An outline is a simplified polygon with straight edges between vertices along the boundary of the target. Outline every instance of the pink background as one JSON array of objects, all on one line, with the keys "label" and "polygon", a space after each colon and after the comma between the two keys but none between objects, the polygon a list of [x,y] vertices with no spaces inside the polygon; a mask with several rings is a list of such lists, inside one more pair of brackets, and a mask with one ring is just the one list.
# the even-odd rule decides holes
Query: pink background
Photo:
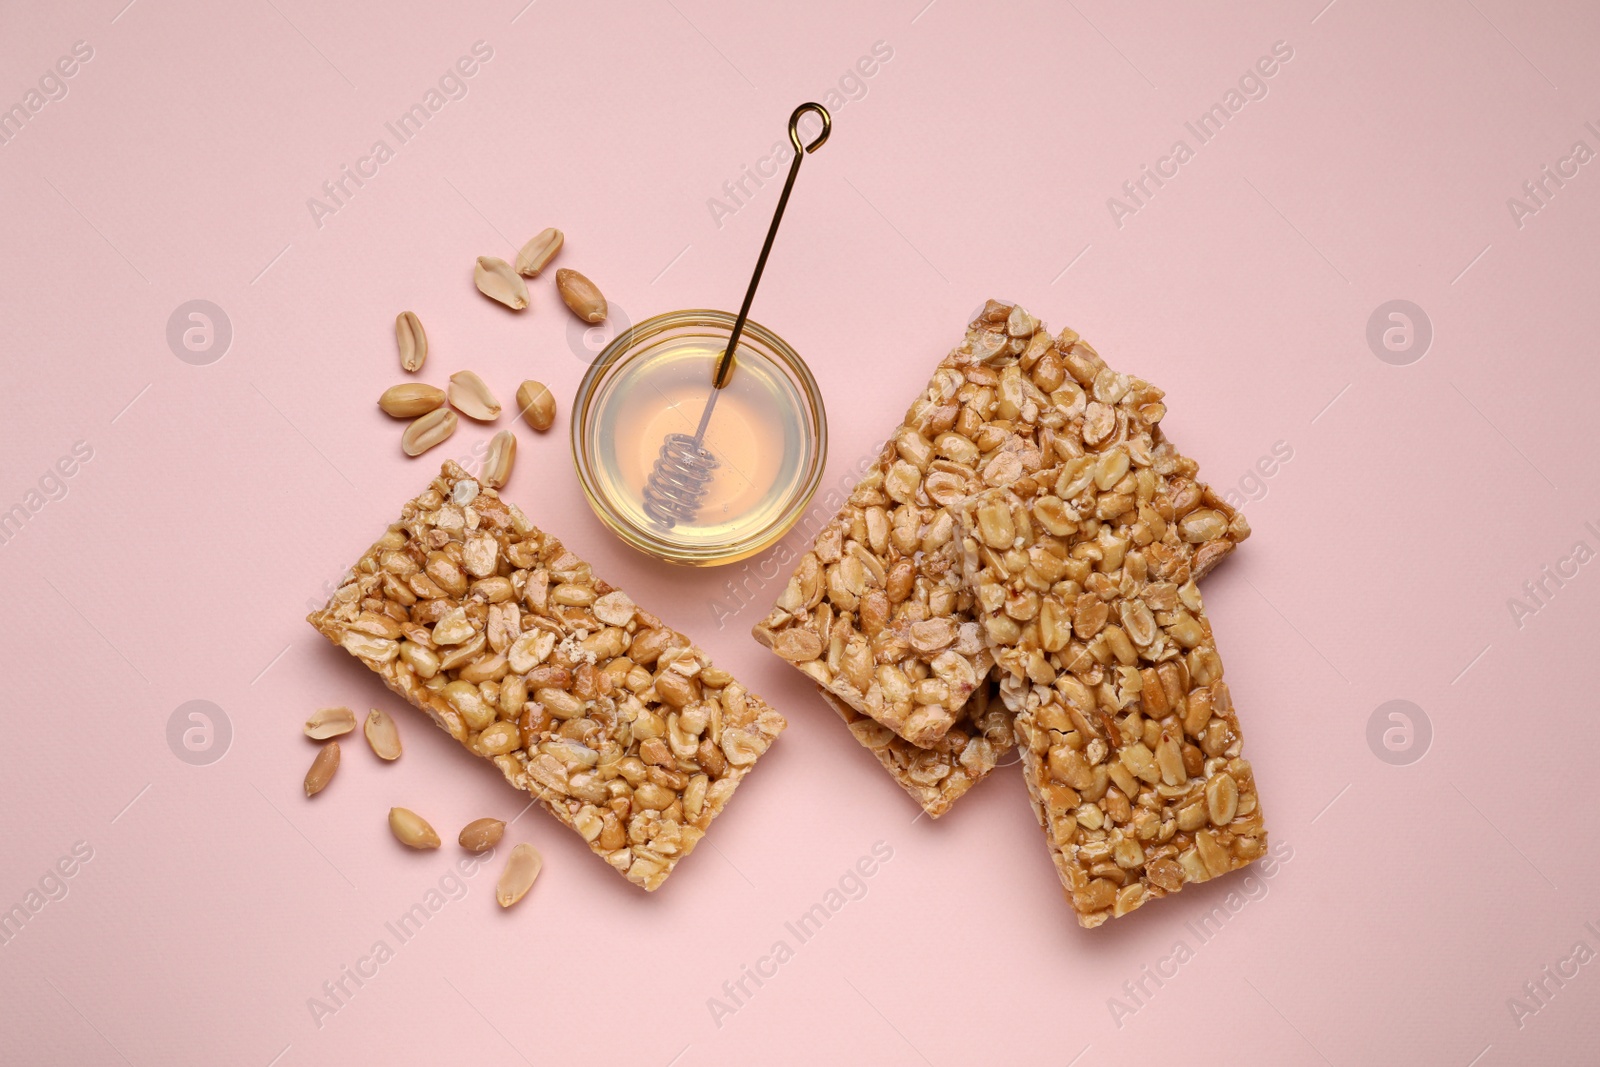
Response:
[{"label": "pink background", "polygon": [[[1583,965],[1536,1013],[1507,1004],[1600,927],[1594,644],[1600,565],[1590,562],[1518,626],[1507,601],[1600,527],[1592,432],[1600,175],[1587,165],[1519,228],[1506,201],[1600,125],[1599,10],[1571,0],[1527,10],[1506,0],[1199,5],[821,2],[798,9],[692,0],[566,5],[76,0],[0,12],[0,105],[20,100],[81,39],[94,56],[0,153],[0,325],[9,390],[0,429],[0,510],[20,505],[79,440],[93,453],[0,549],[8,613],[0,908],[20,903],[80,841],[92,856],[0,951],[1,1060],[26,1064],[751,1063],[1179,1062],[1496,1064],[1595,1061],[1600,964]],[[583,270],[632,319],[687,306],[736,307],[777,195],[771,184],[719,226],[706,202],[780,140],[791,107],[829,92],[880,40],[892,53],[836,112],[832,141],[806,163],[753,314],[808,357],[831,408],[831,484],[873,449],[986,296],[1013,298],[1169,391],[1168,430],[1217,486],[1234,488],[1280,440],[1293,452],[1246,508],[1257,534],[1206,586],[1274,840],[1293,852],[1265,881],[1232,877],[1084,933],[1062,900],[1015,766],[997,773],[936,824],[918,813],[801,680],[745,636],[779,588],[752,576],[744,608],[724,588],[743,573],[673,570],[626,549],[590,514],[570,470],[565,409],[587,359],[546,278],[517,317],[472,290],[470,265],[554,224],[569,235],[561,263]],[[473,424],[421,461],[407,461],[373,399],[398,379],[393,315],[418,312],[433,343],[425,380],[475,368],[507,399],[523,377],[549,382],[563,409],[549,437],[524,430],[510,497],[788,713],[792,725],[694,857],[653,897],[626,884],[538,810],[511,826],[548,861],[531,897],[504,914],[491,897],[502,854],[459,884],[448,877],[460,852],[405,853],[387,835],[384,810],[404,803],[448,833],[482,814],[516,815],[519,797],[301,620],[445,457],[469,456],[493,431]],[[397,712],[408,750],[382,767],[357,739],[329,791],[306,802],[304,716],[335,702]],[[306,1005],[442,880],[463,889],[321,1026]],[[1435,336],[1420,362],[1389,366],[1367,346],[1368,316],[1394,298],[1422,307]],[[168,316],[196,297],[221,306],[234,333],[222,359],[192,366],[168,348]],[[1394,698],[1417,704],[1433,729],[1424,759],[1394,766],[1368,746],[1368,717]],[[168,747],[168,719],[188,700],[212,701],[232,728],[220,761],[191,766]],[[479,40],[493,56],[407,145],[384,130]],[[1294,53],[1208,145],[1184,130],[1280,40]],[[785,931],[878,841],[893,855],[809,943]],[[383,136],[395,157],[318,228],[306,202]],[[1106,201],[1183,138],[1194,156],[1119,228]],[[796,951],[735,1013],[715,1020],[707,1003],[784,938]],[[1236,911],[1203,943],[1190,926],[1234,892]],[[739,610],[719,630],[713,599]]]}]

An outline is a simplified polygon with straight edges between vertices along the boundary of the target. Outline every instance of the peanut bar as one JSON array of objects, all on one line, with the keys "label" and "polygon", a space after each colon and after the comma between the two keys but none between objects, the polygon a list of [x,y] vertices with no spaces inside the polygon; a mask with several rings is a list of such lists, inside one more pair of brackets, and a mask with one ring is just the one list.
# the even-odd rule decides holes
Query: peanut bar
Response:
[{"label": "peanut bar", "polygon": [[954,509],[963,542],[964,571],[997,663],[1002,695],[1012,710],[1028,788],[1060,877],[1082,926],[1093,927],[1169,893],[1244,866],[1265,852],[1266,833],[1222,666],[1195,581],[1248,536],[1248,525],[1208,487],[1192,479],[1197,467],[1161,437],[1148,383],[1119,377],[1095,393],[1117,413],[1116,431],[1052,471],[963,501]]},{"label": "peanut bar", "polygon": [[590,566],[453,462],[446,462],[438,479],[402,509],[400,518],[362,557],[324,608],[308,617],[313,627],[378,673],[390,689],[423,711],[469,750],[492,761],[512,785],[528,792],[632,883],[654,891],[693,848],[740,782],[786,724],[782,716],[712,663],[691,641],[592,573]]},{"label": "peanut bar", "polygon": [[1057,436],[1092,403],[1084,388],[1093,381],[1099,358],[1069,329],[1053,339],[1026,310],[990,300],[957,348],[942,361],[875,464],[802,559],[770,614],[753,628],[755,637],[853,710],[874,719],[919,747],[933,746],[957,720],[962,707],[987,674],[991,662],[974,620],[971,597],[961,579],[961,555],[948,506],[983,489],[1007,485],[1066,457],[1056,452]]}]

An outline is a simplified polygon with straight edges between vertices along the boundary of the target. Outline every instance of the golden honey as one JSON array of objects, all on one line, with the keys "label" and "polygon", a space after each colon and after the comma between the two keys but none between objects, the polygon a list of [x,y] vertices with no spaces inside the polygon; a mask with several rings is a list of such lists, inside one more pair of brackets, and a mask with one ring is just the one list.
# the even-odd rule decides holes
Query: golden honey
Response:
[{"label": "golden honey", "polygon": [[825,417],[815,383],[802,360],[778,337],[754,322],[747,322],[727,381],[720,391],[702,443],[716,461],[693,519],[666,526],[645,511],[644,489],[668,434],[693,435],[710,394],[716,363],[724,351],[733,317],[717,311],[684,311],[656,317],[627,331],[601,354],[579,388],[572,421],[574,456],[585,491],[598,516],[631,545],[671,562],[710,566],[740,560],[774,543],[794,524],[819,482],[826,451]]}]

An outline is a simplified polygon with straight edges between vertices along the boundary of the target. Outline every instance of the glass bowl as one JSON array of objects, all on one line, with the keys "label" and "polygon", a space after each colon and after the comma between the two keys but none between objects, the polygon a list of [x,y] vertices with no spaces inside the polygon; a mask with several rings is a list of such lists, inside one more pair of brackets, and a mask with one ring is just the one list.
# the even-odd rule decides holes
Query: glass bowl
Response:
[{"label": "glass bowl", "polygon": [[716,363],[725,349],[736,316],[722,311],[697,309],[664,313],[629,328],[601,351],[579,386],[570,419],[574,462],[587,499],[598,517],[631,546],[671,563],[711,567],[744,559],[774,544],[796,523],[820,483],[827,452],[826,418],[820,392],[806,364],[784,340],[751,319],[746,321],[730,374],[719,396],[702,444],[717,462],[693,519],[666,526],[645,510],[644,489],[668,434],[693,435],[710,394]]}]

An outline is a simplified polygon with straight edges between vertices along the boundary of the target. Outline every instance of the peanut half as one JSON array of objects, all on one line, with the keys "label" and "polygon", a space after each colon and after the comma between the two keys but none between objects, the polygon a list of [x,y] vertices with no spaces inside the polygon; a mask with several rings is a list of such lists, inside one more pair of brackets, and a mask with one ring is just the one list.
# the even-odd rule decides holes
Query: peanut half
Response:
[{"label": "peanut half", "polygon": [[381,394],[377,404],[383,412],[393,417],[410,418],[425,414],[442,406],[447,398],[444,391],[434,386],[418,382],[408,382],[393,386]]},{"label": "peanut half", "polygon": [[530,426],[540,432],[548,431],[553,422],[556,411],[555,400],[549,389],[542,383],[532,380],[526,380],[519,387],[516,395],[521,415]]},{"label": "peanut half", "polygon": [[409,809],[395,807],[390,809],[388,819],[391,832],[398,841],[410,848],[422,850],[439,848],[441,843],[440,839],[435,831],[427,821]]},{"label": "peanut half", "polygon": [[564,242],[564,234],[557,228],[547,228],[534,236],[519,251],[515,265],[516,272],[523,277],[535,278],[555,256],[560,250]]},{"label": "peanut half", "polygon": [[454,373],[450,378],[449,395],[450,403],[463,414],[477,421],[491,422],[498,418],[502,410],[501,406],[482,379],[469,369]]},{"label": "peanut half", "polygon": [[513,268],[502,259],[484,256],[477,259],[474,274],[475,283],[480,292],[514,310],[523,310],[528,306],[529,298],[526,284]]},{"label": "peanut half", "polygon": [[455,412],[447,408],[438,408],[416,419],[407,428],[402,437],[402,447],[406,454],[414,457],[420,455],[450,437],[457,426],[458,418]]},{"label": "peanut half", "polygon": [[340,759],[340,747],[338,741],[330,741],[320,749],[304,779],[304,788],[307,797],[311,797],[322,791],[329,784],[339,765]]},{"label": "peanut half", "polygon": [[315,740],[324,740],[349,733],[355,728],[355,716],[349,707],[329,707],[317,710],[305,723],[304,732],[306,736]]},{"label": "peanut half", "polygon": [[364,731],[367,740],[374,753],[383,760],[390,761],[398,759],[403,751],[397,727],[392,717],[382,709],[372,708],[365,722]]},{"label": "peanut half", "polygon": [[543,862],[541,854],[531,844],[521,843],[514,847],[496,886],[496,900],[503,909],[509,907],[521,900],[531,888],[541,871]]},{"label": "peanut half", "polygon": [[517,444],[514,434],[507,429],[497,433],[490,442],[480,479],[484,486],[496,489],[502,488],[509,478],[516,452]]},{"label": "peanut half", "polygon": [[584,275],[574,270],[560,268],[555,275],[557,288],[566,306],[583,321],[593,324],[601,323],[607,316],[608,305],[600,290]]},{"label": "peanut half", "polygon": [[469,851],[476,853],[488,851],[497,845],[504,833],[505,825],[504,821],[489,817],[475,820],[463,828],[458,837],[459,844]]},{"label": "peanut half", "polygon": [[412,312],[406,311],[399,314],[396,319],[395,329],[401,365],[404,370],[414,373],[421,370],[427,358],[428,346],[426,335],[418,317]]}]

